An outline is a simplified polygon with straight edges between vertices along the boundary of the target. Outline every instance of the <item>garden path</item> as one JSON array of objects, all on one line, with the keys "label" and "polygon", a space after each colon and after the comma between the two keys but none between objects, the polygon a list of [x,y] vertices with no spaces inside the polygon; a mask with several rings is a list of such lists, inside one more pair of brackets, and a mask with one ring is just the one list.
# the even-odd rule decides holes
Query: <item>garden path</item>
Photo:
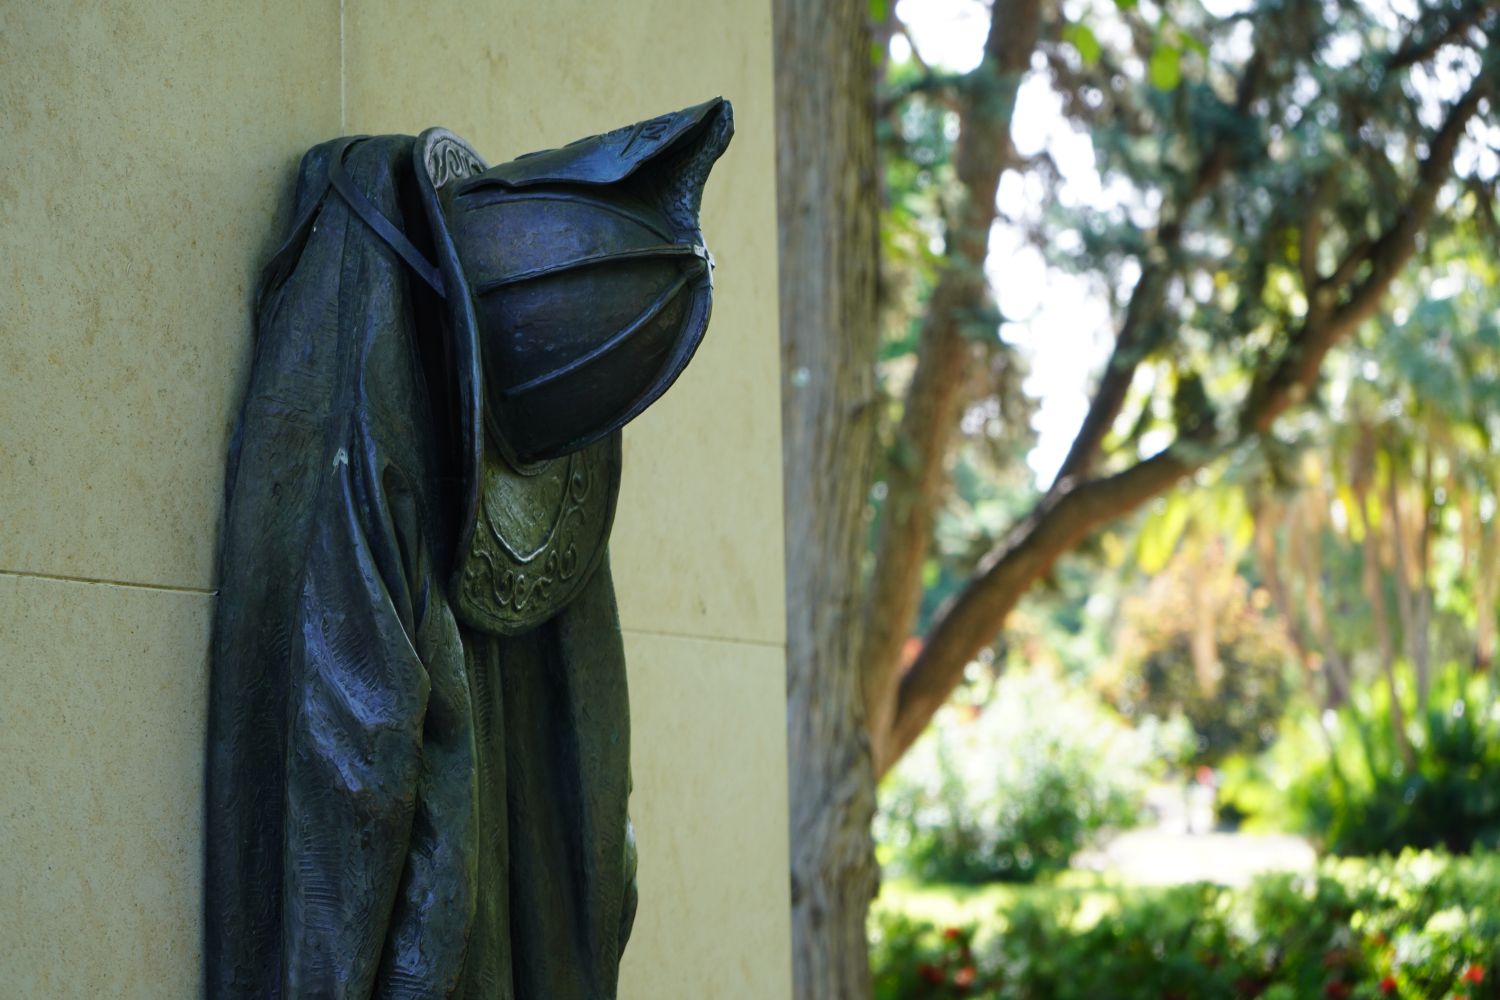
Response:
[{"label": "garden path", "polygon": [[1077,856],[1072,867],[1105,873],[1136,885],[1172,885],[1204,881],[1233,886],[1246,884],[1258,874],[1283,871],[1311,871],[1317,859],[1309,842],[1295,835],[1213,831],[1211,790],[1201,786],[1181,787],[1158,786],[1148,796],[1148,805],[1156,818],[1154,824],[1121,833],[1098,849]]}]

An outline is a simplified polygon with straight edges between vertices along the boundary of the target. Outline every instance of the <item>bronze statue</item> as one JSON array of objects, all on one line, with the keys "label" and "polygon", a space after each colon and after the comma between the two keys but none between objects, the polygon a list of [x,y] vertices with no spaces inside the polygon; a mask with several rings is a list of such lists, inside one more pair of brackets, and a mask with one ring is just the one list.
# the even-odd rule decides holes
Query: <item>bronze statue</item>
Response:
[{"label": "bronze statue", "polygon": [[687,364],[709,321],[711,264],[696,220],[704,180],[733,133],[730,105],[718,100],[488,169],[470,146],[447,131],[335,140],[310,150],[301,165],[292,234],[268,267],[258,304],[254,366],[229,455],[211,691],[207,809],[206,975],[209,998],[420,997],[594,1000],[615,997],[619,963],[635,910],[626,675],[606,548],[620,474],[620,427],[660,396]]}]

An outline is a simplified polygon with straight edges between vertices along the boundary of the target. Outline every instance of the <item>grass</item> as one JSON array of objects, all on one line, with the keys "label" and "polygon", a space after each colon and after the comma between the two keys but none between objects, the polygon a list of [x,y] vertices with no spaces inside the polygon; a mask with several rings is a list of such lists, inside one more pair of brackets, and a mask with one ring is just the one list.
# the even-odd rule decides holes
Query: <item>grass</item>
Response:
[{"label": "grass", "polygon": [[1091,872],[1073,870],[1062,873],[1049,880],[1032,884],[995,883],[975,885],[924,883],[905,878],[885,879],[874,907],[876,911],[897,913],[941,927],[973,925],[988,926],[1003,925],[1005,912],[1022,897],[1056,910],[1059,904],[1071,902],[1077,906],[1074,927],[1080,930],[1090,927],[1106,916],[1118,912],[1124,898],[1150,889],[1133,887],[1117,879]]}]

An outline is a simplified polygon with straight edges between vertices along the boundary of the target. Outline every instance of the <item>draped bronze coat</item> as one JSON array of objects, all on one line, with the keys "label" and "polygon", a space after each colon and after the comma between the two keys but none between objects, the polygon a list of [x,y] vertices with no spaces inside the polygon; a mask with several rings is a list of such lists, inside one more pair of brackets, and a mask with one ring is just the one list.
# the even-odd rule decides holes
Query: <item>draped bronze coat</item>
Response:
[{"label": "draped bronze coat", "polygon": [[[434,296],[378,234],[329,190],[329,167],[339,156],[345,179],[422,250],[432,249],[414,221],[413,137],[390,136],[317,147],[302,162],[292,237],[271,268],[259,303],[254,364],[229,458],[220,591],[213,641],[207,802],[206,977],[209,998],[442,997],[553,1000],[612,998],[635,907],[634,849],[627,815],[629,736],[624,662],[607,560],[578,566],[576,597],[531,631],[507,637],[459,622],[448,589],[470,485],[454,423],[462,390]],[[579,453],[559,487],[609,521],[619,474],[619,431]]]}]

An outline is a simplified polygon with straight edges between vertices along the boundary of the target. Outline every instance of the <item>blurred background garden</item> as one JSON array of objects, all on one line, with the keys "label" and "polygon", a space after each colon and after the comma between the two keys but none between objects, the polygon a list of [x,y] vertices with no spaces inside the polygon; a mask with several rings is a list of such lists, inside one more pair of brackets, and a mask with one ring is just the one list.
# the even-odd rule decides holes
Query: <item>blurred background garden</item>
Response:
[{"label": "blurred background garden", "polygon": [[[898,657],[909,672],[972,588],[1054,510],[1069,474],[1126,476],[1173,448],[1191,455],[1180,475],[1097,523],[1020,589],[999,636],[977,651],[915,742],[887,753],[873,829],[881,883],[867,926],[878,998],[1500,998],[1500,694],[1495,676],[1500,600],[1500,234],[1494,196],[1500,149],[1494,106],[1496,6],[1488,3],[1071,0],[1043,14],[1004,113],[1009,132],[982,258],[986,293],[960,309],[963,373],[920,562],[921,598]],[[975,182],[961,147],[1002,19],[986,4],[963,0],[874,4],[880,185],[881,423],[865,572],[888,560],[890,503],[912,473],[903,454],[932,333]],[[1267,405],[1290,359],[1317,372],[1288,404]],[[1374,282],[1378,301],[1338,318]],[[1314,347],[1320,322],[1346,325]],[[1387,254],[1395,232],[1410,251]]]}]

